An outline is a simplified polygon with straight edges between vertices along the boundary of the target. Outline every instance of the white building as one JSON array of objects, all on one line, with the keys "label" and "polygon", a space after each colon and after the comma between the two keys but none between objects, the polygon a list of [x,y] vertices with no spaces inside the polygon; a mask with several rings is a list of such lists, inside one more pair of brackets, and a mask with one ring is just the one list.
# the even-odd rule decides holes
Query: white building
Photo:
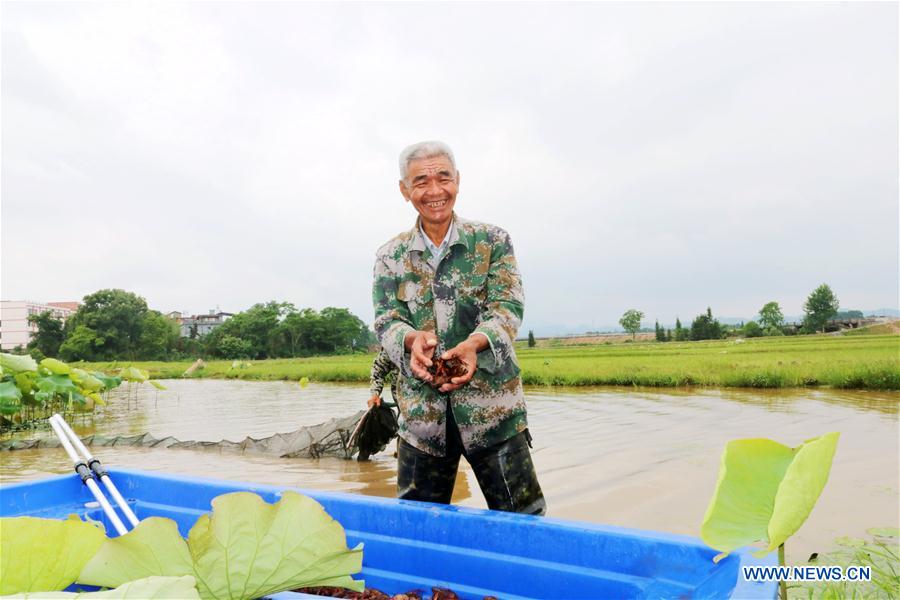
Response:
[{"label": "white building", "polygon": [[28,316],[39,314],[49,310],[55,317],[64,320],[78,309],[78,302],[57,302],[43,303],[28,301],[0,301],[0,350],[11,350],[20,346],[24,348],[31,340],[32,334],[37,331],[36,326],[28,322]]},{"label": "white building", "polygon": [[232,313],[211,310],[205,315],[195,315],[189,316],[179,311],[173,311],[166,314],[167,317],[174,320],[179,324],[181,331],[181,337],[195,338],[204,336],[233,316]]}]

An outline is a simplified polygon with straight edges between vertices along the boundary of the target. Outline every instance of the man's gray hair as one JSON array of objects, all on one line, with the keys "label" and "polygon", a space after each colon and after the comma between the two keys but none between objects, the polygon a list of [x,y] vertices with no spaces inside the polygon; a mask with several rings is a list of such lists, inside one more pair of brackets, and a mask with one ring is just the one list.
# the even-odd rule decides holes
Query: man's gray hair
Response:
[{"label": "man's gray hair", "polygon": [[454,156],[452,151],[448,145],[440,141],[424,141],[406,147],[401,153],[399,159],[400,177],[405,183],[408,173],[408,167],[410,162],[414,160],[443,156],[447,157],[454,170],[457,170]]}]

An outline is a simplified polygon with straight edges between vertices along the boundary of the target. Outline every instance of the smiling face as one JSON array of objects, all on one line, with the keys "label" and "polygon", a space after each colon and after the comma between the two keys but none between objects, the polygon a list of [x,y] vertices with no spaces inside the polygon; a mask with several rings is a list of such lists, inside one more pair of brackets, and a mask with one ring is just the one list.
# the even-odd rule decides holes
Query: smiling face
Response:
[{"label": "smiling face", "polygon": [[400,190],[405,199],[413,204],[420,216],[426,229],[442,229],[451,222],[453,209],[458,192],[459,174],[446,156],[431,157],[409,161],[406,179],[400,181]]}]

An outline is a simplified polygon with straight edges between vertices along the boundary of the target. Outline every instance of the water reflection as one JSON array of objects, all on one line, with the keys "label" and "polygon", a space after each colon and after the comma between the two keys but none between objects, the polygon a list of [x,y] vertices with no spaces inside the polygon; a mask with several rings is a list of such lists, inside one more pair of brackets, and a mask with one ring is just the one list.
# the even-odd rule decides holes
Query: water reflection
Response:
[{"label": "water reflection", "polygon": [[[898,421],[899,393],[828,390],[744,390],[536,387],[527,389],[530,427],[534,437],[534,459],[552,516],[696,535],[716,479],[721,451],[728,440],[764,436],[791,445],[832,430],[842,433],[830,480],[816,509],[788,548],[789,560],[803,560],[812,552],[829,548],[833,539],[841,535],[862,536],[869,526],[898,526],[900,515],[898,508]],[[200,440],[259,438],[353,413],[364,405],[368,393],[364,385],[310,385],[304,390],[294,383],[205,380],[166,381],[169,392],[140,391],[135,397],[114,396],[106,409],[74,427],[81,434],[124,435],[150,432],[153,436]],[[393,446],[367,463],[330,458],[290,459],[216,451],[130,448],[94,448],[94,453],[108,465],[317,489],[325,489],[391,497],[395,495],[396,473]],[[61,450],[26,450],[0,454],[3,483],[70,471],[69,459]],[[463,460],[453,501],[468,506],[485,506],[473,474]]]}]

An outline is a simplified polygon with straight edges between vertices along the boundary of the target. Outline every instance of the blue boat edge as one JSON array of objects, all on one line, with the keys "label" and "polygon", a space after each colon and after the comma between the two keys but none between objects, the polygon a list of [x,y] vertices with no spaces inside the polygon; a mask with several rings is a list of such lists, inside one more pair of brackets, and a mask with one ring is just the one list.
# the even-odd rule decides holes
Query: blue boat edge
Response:
[{"label": "blue boat edge", "polygon": [[[275,502],[284,491],[291,490],[307,495],[321,504],[346,529],[350,548],[361,540],[370,549],[379,535],[368,535],[358,527],[367,512],[400,511],[414,523],[421,519],[448,521],[443,526],[480,523],[483,529],[498,529],[506,533],[511,531],[534,532],[537,524],[545,533],[545,542],[563,538],[591,538],[617,541],[626,557],[635,547],[658,549],[670,559],[672,550],[689,556],[677,564],[679,569],[703,556],[710,560],[716,553],[696,537],[555,518],[514,514],[467,507],[438,505],[341,492],[327,491],[123,469],[110,469],[110,473],[123,495],[141,509],[157,514],[150,506],[165,506],[179,525],[183,535],[199,514],[211,511],[209,500],[221,494],[239,491],[256,492],[268,502]],[[753,582],[742,579],[742,568],[749,566],[776,566],[776,552],[760,559],[751,556],[753,549],[744,548],[731,554],[706,573],[689,573],[693,578],[689,591],[681,579],[684,573],[654,578],[651,583],[641,585],[631,573],[606,572],[607,577],[621,580],[615,593],[641,590],[627,597],[654,598],[704,598],[773,599],[778,595],[778,582]],[[74,513],[106,522],[99,509],[85,508],[84,501],[93,500],[76,475],[72,474],[4,485],[0,494],[0,516],[25,515],[58,518]],[[572,561],[564,574],[576,581],[588,581],[585,567],[577,564],[573,556],[564,557],[566,544],[549,544],[546,550],[553,554],[554,568],[559,569],[563,559]],[[435,586],[452,588],[463,598],[475,598],[492,589],[455,584],[438,577],[430,580]],[[366,567],[365,557],[362,576],[370,588],[392,582],[390,572]],[[166,492],[179,501],[171,504],[152,502],[144,506],[136,490]],[[439,544],[432,540],[417,540],[430,551],[443,552],[452,547],[458,550],[466,547]],[[544,567],[542,556],[516,559],[501,565],[536,563],[522,568]],[[281,600],[318,597],[284,592],[270,596]],[[520,595],[504,593],[501,598],[543,598],[551,595]],[[482,551],[472,545],[465,554],[478,554]],[[491,550],[485,553],[488,565],[496,552]],[[607,597],[580,594],[573,588],[578,598]],[[349,520],[348,506],[357,516]],[[669,567],[664,563],[648,567]],[[374,579],[367,571],[379,573]]]}]

